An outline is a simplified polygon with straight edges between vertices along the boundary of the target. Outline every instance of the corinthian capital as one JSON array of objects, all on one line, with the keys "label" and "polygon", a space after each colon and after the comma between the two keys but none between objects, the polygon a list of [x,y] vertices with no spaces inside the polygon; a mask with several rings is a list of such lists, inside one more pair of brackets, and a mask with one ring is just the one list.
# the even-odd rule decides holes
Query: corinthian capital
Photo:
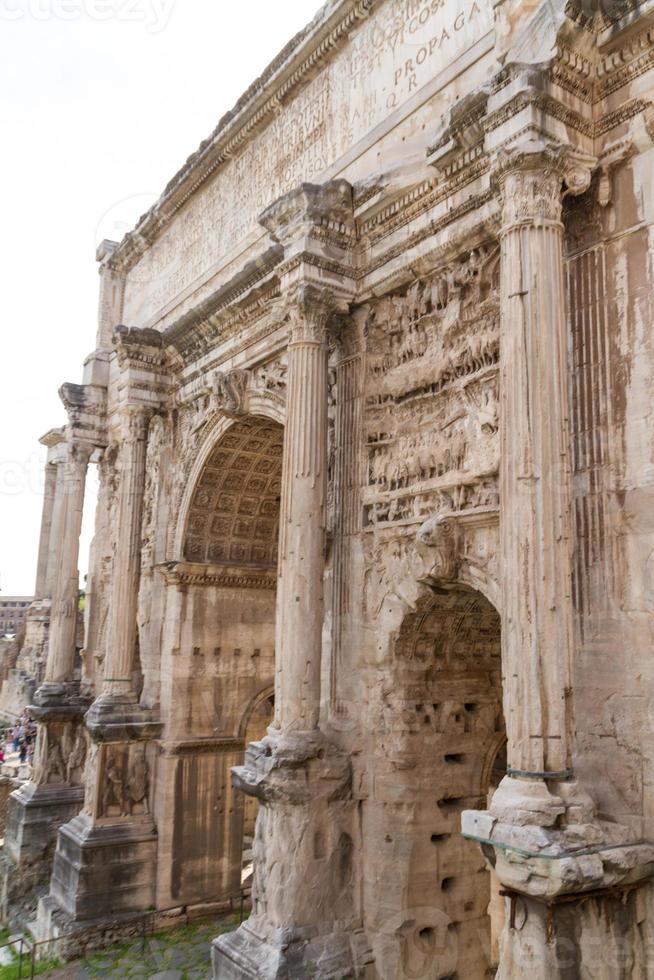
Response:
[{"label": "corinthian capital", "polygon": [[73,438],[68,444],[67,451],[67,461],[74,469],[87,466],[94,451],[95,447],[90,443]]},{"label": "corinthian capital", "polygon": [[579,150],[570,144],[556,144],[535,139],[499,149],[494,162],[493,175],[501,194],[503,206],[503,219],[505,224],[534,219],[560,221],[562,201],[567,194],[578,195],[585,192],[590,185],[596,158]]},{"label": "corinthian capital", "polygon": [[327,343],[328,330],[331,319],[339,310],[339,305],[335,296],[331,290],[308,284],[299,284],[293,288],[287,299],[287,308],[290,327],[290,339],[291,343],[304,342]]},{"label": "corinthian capital", "polygon": [[128,404],[121,409],[120,430],[120,436],[123,443],[145,442],[147,440],[150,421],[154,413],[154,409],[150,405],[132,404]]}]

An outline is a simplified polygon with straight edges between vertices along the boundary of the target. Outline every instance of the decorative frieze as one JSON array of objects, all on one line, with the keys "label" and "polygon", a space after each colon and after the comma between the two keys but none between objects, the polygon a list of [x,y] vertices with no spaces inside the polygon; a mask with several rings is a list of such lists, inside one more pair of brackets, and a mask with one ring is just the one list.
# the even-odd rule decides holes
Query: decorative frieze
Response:
[{"label": "decorative frieze", "polygon": [[415,282],[401,294],[392,294],[370,305],[366,326],[367,374],[365,393],[365,426],[367,434],[368,475],[364,501],[367,525],[415,520],[433,512],[497,506],[496,474],[499,461],[497,367],[499,348],[499,305],[497,291],[497,246],[487,244],[469,252],[434,275]]}]

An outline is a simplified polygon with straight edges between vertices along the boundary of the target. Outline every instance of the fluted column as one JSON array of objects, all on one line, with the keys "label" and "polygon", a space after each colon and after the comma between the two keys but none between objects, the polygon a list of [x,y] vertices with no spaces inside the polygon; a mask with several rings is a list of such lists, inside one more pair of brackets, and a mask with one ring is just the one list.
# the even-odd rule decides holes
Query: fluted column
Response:
[{"label": "fluted column", "polygon": [[48,459],[46,463],[42,512],[35,589],[35,599],[41,599],[47,596],[47,582],[48,558],[55,500],[55,494],[57,482],[57,465]]},{"label": "fluted column", "polygon": [[514,151],[501,159],[498,177],[502,203],[501,257],[501,399],[500,544],[503,573],[502,630],[509,772],[513,775],[560,777],[571,772],[572,705],[570,700],[573,633],[571,593],[571,529],[568,402],[566,356],[566,318],[563,255],[562,196],[566,157],[535,146],[531,151]]},{"label": "fluted column", "polygon": [[61,485],[56,506],[61,508],[56,518],[60,525],[57,529],[57,538],[61,541],[58,550],[57,576],[53,592],[48,653],[44,682],[40,693],[57,691],[73,680],[79,587],[79,576],[78,567],[80,538],[87,470],[93,447],[72,440],[68,443],[65,462],[61,466]]},{"label": "fluted column", "polygon": [[121,430],[120,474],[118,515],[118,534],[112,572],[112,586],[110,608],[110,642],[106,657],[103,694],[115,700],[132,702],[136,699],[132,686],[132,675],[137,632],[137,610],[140,569],[141,535],[148,425],[152,410],[144,406],[128,406],[124,411]]},{"label": "fluted column", "polygon": [[288,346],[287,419],[285,433],[280,524],[279,573],[277,604],[276,722],[282,730],[310,731],[318,727],[320,700],[322,628],[324,613],[324,568],[326,512],[327,434],[327,323],[333,309],[330,293],[310,287],[299,287],[292,308],[290,341]]},{"label": "fluted column", "polygon": [[55,585],[59,572],[59,565],[64,524],[65,486],[64,457],[63,454],[60,459],[52,464],[55,473],[54,482],[54,497],[47,551],[45,586],[45,595],[52,598],[55,590]]}]

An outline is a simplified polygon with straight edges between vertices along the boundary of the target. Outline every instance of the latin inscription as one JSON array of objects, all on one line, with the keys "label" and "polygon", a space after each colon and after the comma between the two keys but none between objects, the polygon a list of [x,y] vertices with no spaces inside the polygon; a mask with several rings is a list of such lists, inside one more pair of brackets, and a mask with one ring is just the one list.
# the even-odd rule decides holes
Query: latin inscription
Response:
[{"label": "latin inscription", "polygon": [[219,268],[221,260],[257,226],[257,218],[265,206],[301,181],[316,181],[366,134],[484,35],[492,26],[491,0],[387,0],[378,13],[356,31],[347,47],[287,106],[282,107],[273,122],[207,184],[183,209],[130,273],[126,293],[125,315],[126,321],[144,326],[180,294]]}]

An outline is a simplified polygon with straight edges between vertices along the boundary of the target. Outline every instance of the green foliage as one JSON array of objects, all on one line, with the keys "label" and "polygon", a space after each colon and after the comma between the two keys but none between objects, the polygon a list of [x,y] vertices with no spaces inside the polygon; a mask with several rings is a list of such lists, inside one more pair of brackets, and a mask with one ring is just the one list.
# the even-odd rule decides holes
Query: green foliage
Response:
[{"label": "green foliage", "polygon": [[[20,936],[12,945],[10,951],[12,958],[12,962],[0,965],[0,980],[17,980],[19,975],[20,959],[18,951],[20,947]],[[35,961],[34,976],[40,976],[63,965],[63,961],[54,957],[45,957]],[[22,968],[21,972],[23,978],[29,978],[31,970],[31,949],[26,942],[23,947]],[[0,929],[0,947],[7,946],[10,936],[16,936],[7,929]]]}]

